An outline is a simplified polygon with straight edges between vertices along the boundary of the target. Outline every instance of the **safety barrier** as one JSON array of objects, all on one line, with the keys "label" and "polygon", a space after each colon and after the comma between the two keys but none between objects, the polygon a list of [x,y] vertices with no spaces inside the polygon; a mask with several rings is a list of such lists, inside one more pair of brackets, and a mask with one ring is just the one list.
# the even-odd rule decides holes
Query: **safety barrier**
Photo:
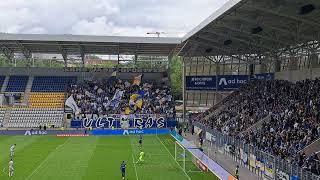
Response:
[{"label": "safety barrier", "polygon": [[241,165],[247,168],[254,173],[265,179],[272,179],[295,180],[320,180],[320,176],[318,176],[302,168],[295,163],[291,163],[286,160],[281,158],[262,151],[252,145],[246,144],[239,140],[233,137],[223,134],[217,130],[207,127],[197,122],[193,124],[197,128],[205,135],[205,139],[209,141],[211,146],[221,151],[226,155],[231,157],[235,161]]}]

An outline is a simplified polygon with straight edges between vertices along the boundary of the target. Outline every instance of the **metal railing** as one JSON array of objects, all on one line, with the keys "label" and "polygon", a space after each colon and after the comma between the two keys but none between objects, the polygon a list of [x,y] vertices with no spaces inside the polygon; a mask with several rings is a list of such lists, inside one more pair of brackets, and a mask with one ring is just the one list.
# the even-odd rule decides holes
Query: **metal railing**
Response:
[{"label": "metal railing", "polygon": [[284,159],[278,156],[275,156],[268,153],[260,150],[256,147],[245,143],[238,139],[234,137],[228,136],[218,131],[218,130],[207,127],[198,122],[196,122],[193,124],[203,130],[204,135],[207,140],[211,141],[211,146],[221,151],[228,156],[232,157],[233,160],[237,162],[241,165],[247,168],[252,172],[263,178],[268,179],[291,179],[291,177],[296,177],[300,180],[320,180],[320,176],[314,174],[305,168],[301,167],[297,164]]}]

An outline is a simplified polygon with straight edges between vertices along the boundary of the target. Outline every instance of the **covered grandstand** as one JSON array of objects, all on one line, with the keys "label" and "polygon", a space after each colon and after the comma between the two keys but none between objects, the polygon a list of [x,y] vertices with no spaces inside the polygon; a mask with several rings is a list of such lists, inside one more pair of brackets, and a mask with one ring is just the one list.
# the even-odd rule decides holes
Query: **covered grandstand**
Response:
[{"label": "covered grandstand", "polygon": [[[153,57],[158,55],[168,61],[175,55],[181,56],[183,61],[183,75],[184,79],[183,98],[183,119],[191,122],[211,140],[215,139],[214,146],[230,156],[260,176],[274,180],[279,173],[302,179],[320,179],[317,174],[300,165],[297,165],[283,157],[264,151],[243,139],[242,135],[247,135],[263,127],[262,122],[269,122],[274,111],[266,112],[245,126],[236,130],[237,134],[225,133],[222,129],[232,122],[237,122],[237,116],[226,118],[226,122],[219,130],[217,124],[212,123],[224,118],[220,111],[230,111],[229,107],[241,106],[243,98],[238,94],[252,93],[250,88],[256,89],[262,86],[267,93],[277,91],[265,84],[237,90],[247,82],[263,79],[272,81],[283,80],[294,82],[311,79],[311,83],[317,83],[316,78],[320,76],[320,20],[320,2],[316,0],[278,0],[274,1],[264,0],[231,0],[189,33],[181,39],[177,38],[110,37],[96,36],[0,34],[0,48],[2,52],[9,60],[13,62],[17,53],[21,53],[27,61],[31,61],[33,53],[62,54],[65,69],[27,68],[0,68],[0,81],[1,93],[12,98],[16,95],[22,96],[21,106],[10,109],[0,109],[0,123],[6,126],[18,128],[38,126],[39,122],[51,124],[57,127],[65,126],[64,103],[67,97],[65,89],[66,85],[74,84],[89,79],[102,79],[106,76],[110,77],[117,70],[119,79],[128,80],[134,75],[144,74],[148,82],[167,78],[166,69],[138,69],[134,68],[110,69],[68,68],[68,55],[80,55],[84,67],[85,54],[116,55],[118,64],[128,59],[121,59],[122,55],[134,56],[133,61],[139,61],[139,56]],[[319,150],[319,136],[306,144],[298,151],[311,155]],[[199,107],[199,111],[211,108],[203,114],[187,117],[186,107]],[[236,153],[225,150],[227,147],[233,147]],[[308,82],[298,82],[309,88]],[[314,125],[320,128],[319,121]],[[236,103],[231,101],[235,99],[240,101]],[[33,122],[36,117],[40,121]],[[288,85],[279,83],[283,87]],[[265,100],[258,96],[258,100]],[[26,124],[21,122],[26,119]]]},{"label": "covered grandstand", "polygon": [[[299,104],[299,98],[283,94],[279,96],[275,95],[289,84],[297,81],[297,85],[290,85],[292,89],[287,92],[299,92],[299,86],[303,86],[308,94],[299,93],[300,97],[306,97],[305,102],[313,104],[316,100],[311,95],[312,90],[318,86],[312,86],[317,84],[320,70],[319,56],[320,52],[319,39],[320,22],[319,1],[307,1],[301,0],[291,1],[285,0],[277,1],[257,0],[231,0],[213,14],[183,38],[184,45],[179,55],[183,57],[184,69],[184,92],[185,112],[187,106],[213,106],[204,113],[188,116],[195,125],[197,130],[202,132],[209,141],[213,138],[214,147],[221,149],[230,148],[234,150],[226,152],[257,173],[268,179],[285,178],[296,176],[302,179],[319,179],[319,161],[315,160],[319,149],[319,121],[314,114],[298,115],[303,121],[298,120],[293,117],[287,118],[287,113],[291,116],[293,106],[288,102],[283,104],[288,105],[281,108],[279,102],[267,103],[275,96],[277,100],[283,98]],[[300,149],[292,156],[299,159],[292,160],[281,150],[284,146],[290,151],[293,142],[286,140],[281,141],[287,144],[266,144],[261,147],[261,142],[268,141],[272,143],[274,137],[278,143],[282,136],[288,132],[294,139],[296,133],[312,135],[306,144],[300,142]],[[261,163],[269,167],[263,174],[258,169]],[[261,80],[270,80],[264,84],[255,84],[254,81]],[[249,85],[237,90],[237,89],[249,81],[253,81]],[[274,148],[279,152],[269,151],[268,147]],[[290,129],[294,124],[301,129]],[[317,112],[317,104],[312,109]],[[278,120],[278,112],[283,113]],[[275,106],[276,110],[270,110],[269,108]],[[277,83],[276,89],[271,88]],[[310,90],[307,90],[310,83]]]}]

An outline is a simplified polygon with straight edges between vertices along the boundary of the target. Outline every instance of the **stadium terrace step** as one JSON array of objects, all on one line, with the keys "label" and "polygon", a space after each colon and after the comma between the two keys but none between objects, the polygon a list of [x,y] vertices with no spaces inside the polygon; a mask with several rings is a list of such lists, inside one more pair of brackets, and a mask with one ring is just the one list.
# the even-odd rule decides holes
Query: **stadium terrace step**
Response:
[{"label": "stadium terrace step", "polygon": [[245,134],[251,131],[251,130],[254,131],[259,130],[257,129],[261,128],[263,123],[268,122],[271,120],[271,116],[269,115],[264,118],[258,121],[254,124],[248,128],[244,131],[239,134]]},{"label": "stadium terrace step", "polygon": [[[314,141],[314,142],[307,146],[302,150],[299,152],[304,152],[306,156],[309,156],[320,151],[320,138]],[[320,153],[318,153],[318,156],[320,160]]]},{"label": "stadium terrace step", "polygon": [[33,76],[29,76],[29,77],[26,88],[23,99],[22,98],[22,103],[27,103],[29,99],[32,86],[34,78]]},{"label": "stadium terrace step", "polygon": [[0,76],[0,81],[1,93],[4,93],[7,87],[9,80],[9,76]]}]

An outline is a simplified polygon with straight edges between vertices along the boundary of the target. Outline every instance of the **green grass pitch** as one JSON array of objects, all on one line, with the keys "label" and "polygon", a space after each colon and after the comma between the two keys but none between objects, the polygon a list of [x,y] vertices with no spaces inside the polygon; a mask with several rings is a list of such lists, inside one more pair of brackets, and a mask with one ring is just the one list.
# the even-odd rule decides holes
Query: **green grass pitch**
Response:
[{"label": "green grass pitch", "polygon": [[[163,136],[143,136],[143,149],[146,154],[144,164],[134,164],[133,162],[137,160],[139,151],[138,142],[138,136],[101,136],[79,137],[32,136],[0,136],[0,179],[5,180],[9,179],[16,180],[121,180],[120,165],[122,160],[126,161],[127,165],[126,180],[186,180],[190,179],[195,180],[214,180],[218,179],[212,173],[195,172],[191,171],[185,173],[174,159],[174,140],[169,136],[165,135]],[[8,178],[9,146],[15,143],[17,144],[14,159],[15,173],[13,178]],[[193,169],[197,169],[194,165]]]}]

